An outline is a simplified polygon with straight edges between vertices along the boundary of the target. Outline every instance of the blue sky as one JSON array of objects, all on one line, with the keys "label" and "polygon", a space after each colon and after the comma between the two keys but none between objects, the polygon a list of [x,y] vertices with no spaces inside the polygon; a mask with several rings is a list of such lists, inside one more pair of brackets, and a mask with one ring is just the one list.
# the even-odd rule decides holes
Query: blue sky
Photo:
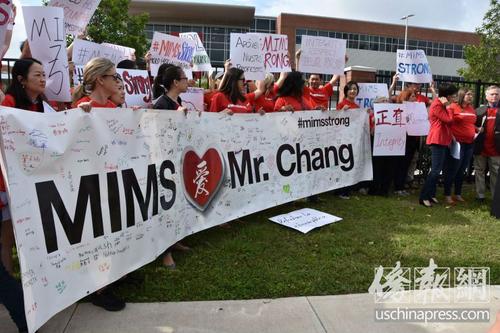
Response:
[{"label": "blue sky", "polygon": [[[268,16],[276,16],[282,13],[295,13],[360,20],[399,24],[404,23],[399,19],[406,14],[414,14],[415,17],[410,18],[408,25],[450,30],[468,31],[472,32],[477,27],[481,25],[483,17],[489,7],[489,0],[399,0],[218,0],[214,1],[200,0],[189,0],[189,2],[229,4],[255,6],[257,15]],[[24,21],[22,15],[22,10],[18,10],[18,15],[14,29],[14,36],[7,57],[17,57],[19,53],[19,44],[25,38]],[[41,0],[13,0],[19,9],[21,5],[25,6],[41,5]],[[154,2],[163,0],[150,0]]]}]

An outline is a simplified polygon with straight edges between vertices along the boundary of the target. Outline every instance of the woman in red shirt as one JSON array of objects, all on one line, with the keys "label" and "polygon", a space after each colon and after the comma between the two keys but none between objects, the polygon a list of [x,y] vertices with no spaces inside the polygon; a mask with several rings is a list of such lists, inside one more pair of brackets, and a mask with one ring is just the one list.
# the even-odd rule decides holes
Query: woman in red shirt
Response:
[{"label": "woman in red shirt", "polygon": [[288,74],[284,80],[283,84],[278,90],[278,97],[276,100],[274,107],[274,111],[306,111],[313,110],[313,107],[310,101],[304,95],[304,89],[305,81],[301,72],[295,71]]},{"label": "woman in red shirt", "polygon": [[[474,139],[478,130],[475,125],[476,119],[476,115],[475,110],[472,104],[473,100],[473,93],[471,89],[463,88],[458,91],[458,102],[452,103],[449,107],[453,114],[453,121],[451,124],[451,131],[455,139],[460,145],[460,160],[449,158],[447,161],[444,173],[444,193],[446,202],[452,204],[456,201],[464,202],[464,200],[461,195],[464,172],[469,165],[472,157],[474,145]],[[455,188],[455,196],[454,201],[451,195],[451,189],[454,182]]]},{"label": "woman in red shirt", "polygon": [[244,93],[245,83],[244,71],[233,67],[228,70],[226,74],[218,93],[213,94],[210,105],[209,112],[219,112],[224,111],[229,114],[238,113],[251,113],[253,110],[253,103],[264,91],[258,85],[258,89],[255,92],[247,94]]},{"label": "woman in red shirt", "polygon": [[88,112],[91,107],[110,108],[116,108],[117,106],[110,99],[111,96],[118,92],[120,79],[120,75],[116,71],[115,65],[109,60],[105,58],[93,58],[84,66],[83,83],[75,89],[73,96],[73,107],[80,107]]},{"label": "woman in red shirt", "polygon": [[438,98],[433,101],[430,107],[429,114],[430,128],[426,143],[430,145],[431,155],[431,169],[428,175],[421,191],[419,200],[420,204],[426,207],[432,207],[432,203],[439,203],[435,197],[437,181],[440,173],[443,169],[444,163],[447,157],[450,153],[449,146],[452,141],[453,136],[451,130],[451,124],[453,120],[453,110],[446,108],[457,99],[457,89],[454,85],[444,83],[439,88]]}]

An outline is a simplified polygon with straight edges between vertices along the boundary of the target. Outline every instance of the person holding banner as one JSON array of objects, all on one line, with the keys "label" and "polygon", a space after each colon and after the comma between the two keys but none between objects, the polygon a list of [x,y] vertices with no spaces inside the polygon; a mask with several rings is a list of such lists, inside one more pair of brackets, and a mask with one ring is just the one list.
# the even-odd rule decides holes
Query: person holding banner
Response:
[{"label": "person holding banner", "polygon": [[84,66],[83,83],[76,88],[73,97],[73,107],[80,107],[88,112],[91,107],[110,108],[116,108],[116,104],[111,101],[110,97],[118,91],[120,76],[116,71],[115,65],[109,59],[98,57],[91,60]]},{"label": "person holding banner", "polygon": [[[478,130],[475,125],[477,116],[472,105],[473,99],[473,90],[466,88],[461,88],[458,92],[458,99],[456,103],[452,103],[449,108],[453,111],[453,121],[451,127],[452,132],[455,139],[460,145],[460,159],[448,157],[444,173],[444,193],[446,203],[453,204],[457,201],[462,202],[466,201],[461,196],[464,174],[466,169],[470,164],[473,152],[474,143],[474,139]],[[455,198],[451,198],[451,190],[454,183]]]},{"label": "person holding banner", "polygon": [[314,110],[313,106],[309,99],[304,95],[304,91],[305,81],[302,73],[297,71],[289,72],[284,80],[283,84],[278,90],[277,98],[274,107],[274,111],[303,111]]},{"label": "person holding banner", "polygon": [[263,81],[258,81],[257,90],[254,92],[248,94],[244,94],[244,90],[246,83],[243,70],[233,67],[231,67],[225,74],[218,93],[214,94],[211,101],[209,112],[225,112],[231,115],[234,113],[251,113],[253,110],[253,102],[261,96],[264,92]]},{"label": "person holding banner", "polygon": [[185,93],[188,89],[188,79],[185,74],[181,67],[172,65],[171,64],[164,72],[162,76],[161,85],[165,88],[165,93],[160,97],[158,99],[154,105],[152,109],[175,110],[180,110],[187,113],[187,108],[182,106],[182,101],[180,97],[180,93]]},{"label": "person holding banner", "polygon": [[431,154],[431,168],[420,194],[419,203],[426,207],[432,207],[433,203],[439,203],[435,197],[438,178],[443,168],[445,160],[450,153],[449,145],[451,144],[453,136],[451,129],[451,124],[453,121],[453,110],[446,108],[457,99],[457,94],[458,90],[454,85],[444,83],[439,88],[439,98],[434,100],[431,105],[429,112],[430,129],[426,143],[430,146]]}]

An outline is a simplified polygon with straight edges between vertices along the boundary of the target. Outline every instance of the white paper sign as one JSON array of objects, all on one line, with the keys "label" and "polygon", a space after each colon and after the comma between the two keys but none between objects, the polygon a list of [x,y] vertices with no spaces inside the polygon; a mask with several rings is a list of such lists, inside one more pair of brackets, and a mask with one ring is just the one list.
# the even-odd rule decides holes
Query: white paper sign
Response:
[{"label": "white paper sign", "polygon": [[255,34],[250,34],[230,33],[230,58],[233,66],[244,71],[245,78],[248,80],[262,80],[265,78],[264,57],[260,45],[259,36]]},{"label": "white paper sign", "polygon": [[379,97],[384,97],[389,98],[388,88],[385,83],[358,83],[359,88],[359,92],[355,99],[356,104],[357,104],[362,108],[369,108],[373,109],[373,101]]},{"label": "white paper sign", "polygon": [[105,43],[101,43],[101,45],[108,47],[109,47],[118,51],[122,54],[121,57],[118,62],[119,62],[126,59],[131,60],[135,60],[135,49],[133,48],[123,46],[115,44]]},{"label": "white paper sign", "polygon": [[5,41],[5,38],[8,28],[9,21],[11,20],[13,14],[12,9],[12,1],[10,0],[4,0],[0,2],[0,45],[3,46]]},{"label": "white paper sign", "polygon": [[404,107],[407,114],[407,134],[410,136],[424,136],[428,135],[430,128],[430,123],[428,119],[428,112],[425,103],[419,102],[404,102]]},{"label": "white paper sign", "polygon": [[416,83],[432,83],[432,74],[430,66],[428,62],[424,50],[401,50],[397,49],[397,66],[396,70],[399,75],[399,79],[402,81]]},{"label": "white paper sign", "polygon": [[148,72],[144,70],[116,69],[117,73],[121,75],[123,81],[125,93],[126,107],[140,106],[141,107],[149,107],[152,102],[152,87]]},{"label": "white paper sign", "polygon": [[266,72],[273,73],[289,72],[291,71],[289,55],[288,50],[288,35],[272,34],[254,33],[259,36],[261,50],[263,55],[263,59]]},{"label": "white paper sign", "polygon": [[304,197],[372,179],[371,152],[367,113],[358,110],[332,113],[317,111],[307,112],[307,119],[326,126],[299,128],[304,112],[257,114],[221,117],[218,113],[187,113],[162,110],[94,109],[89,114],[77,109],[66,112],[46,114],[2,107],[0,113],[2,142],[13,142],[1,147],[5,165],[2,169],[9,191],[9,201],[19,257],[27,321],[32,333],[52,316],[78,300],[152,261],[178,240],[197,232],[249,214]]},{"label": "white paper sign", "polygon": [[31,51],[33,57],[42,62],[46,76],[46,82],[45,95],[50,101],[71,102],[70,85],[64,28],[64,13],[62,8],[54,7],[44,7],[30,6],[28,7],[22,7],[24,16],[26,30],[28,41]]},{"label": "white paper sign", "polygon": [[156,77],[160,64],[167,63],[179,66],[183,69],[188,78],[192,77],[191,63],[197,46],[193,40],[165,34],[155,31],[153,37],[150,50],[151,54],[151,74]]},{"label": "white paper sign", "polygon": [[327,74],[344,74],[346,47],[346,40],[326,37],[303,35],[301,43],[301,54],[299,62],[299,70],[306,73]]},{"label": "white paper sign", "polygon": [[50,7],[60,7],[64,9],[65,27],[66,33],[72,35],[77,36],[84,33],[85,29],[93,15],[99,4],[101,0],[81,0],[77,1],[73,0],[52,0],[48,3]]},{"label": "white paper sign", "polygon": [[406,117],[404,109],[404,104],[395,104],[375,103],[374,106],[375,124],[375,128],[373,150],[373,156],[405,156],[406,136]]},{"label": "white paper sign", "polygon": [[182,102],[182,106],[187,107],[189,111],[203,111],[204,109],[204,88],[189,87],[187,92],[180,95]]},{"label": "white paper sign", "polygon": [[276,216],[268,219],[274,222],[299,231],[305,234],[306,233],[316,228],[342,220],[342,218],[326,213],[313,209],[307,208],[302,209],[298,210],[289,213]]},{"label": "white paper sign", "polygon": [[106,58],[110,60],[116,65],[122,58],[122,53],[118,50],[99,44],[85,40],[75,39],[73,43],[73,49],[72,60],[75,65],[85,65],[93,58],[97,57],[101,57]]},{"label": "white paper sign", "polygon": [[190,39],[194,41],[196,46],[195,51],[193,58],[193,66],[192,71],[200,71],[207,72],[212,70],[210,59],[200,38],[197,32],[187,32],[185,33],[179,33],[179,37],[187,39]]},{"label": "white paper sign", "polygon": [[83,83],[83,70],[84,66],[82,65],[74,65],[74,68],[72,77],[73,81],[73,85],[76,86]]}]

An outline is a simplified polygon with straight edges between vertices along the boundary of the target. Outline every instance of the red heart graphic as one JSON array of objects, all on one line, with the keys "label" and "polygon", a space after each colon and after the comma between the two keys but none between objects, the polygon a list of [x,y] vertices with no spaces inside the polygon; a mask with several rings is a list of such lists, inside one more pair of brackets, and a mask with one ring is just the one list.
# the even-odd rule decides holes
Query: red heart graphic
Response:
[{"label": "red heart graphic", "polygon": [[224,172],[224,162],[219,152],[214,148],[208,149],[201,158],[198,155],[192,148],[188,147],[184,151],[182,164],[183,170],[182,174],[186,198],[198,209],[204,211],[217,192],[223,180]]}]

